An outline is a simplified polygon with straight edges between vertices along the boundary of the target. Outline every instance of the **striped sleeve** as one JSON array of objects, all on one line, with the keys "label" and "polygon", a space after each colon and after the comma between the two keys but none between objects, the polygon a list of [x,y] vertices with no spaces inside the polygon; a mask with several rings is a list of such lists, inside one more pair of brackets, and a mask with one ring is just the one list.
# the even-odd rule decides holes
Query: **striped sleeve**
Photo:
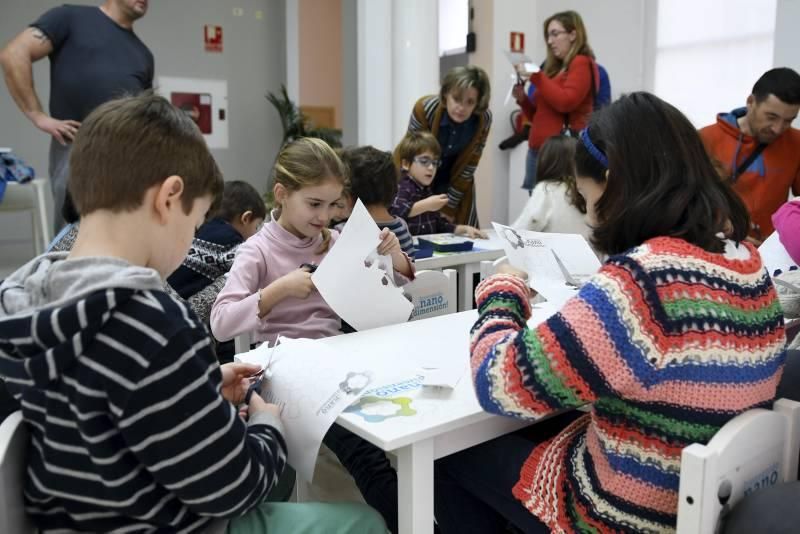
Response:
[{"label": "striped sleeve", "polygon": [[129,448],[158,484],[168,489],[190,510],[201,516],[232,517],[243,514],[262,501],[277,481],[286,464],[286,445],[280,431],[280,422],[261,420],[248,427],[238,415],[235,407],[220,395],[221,372],[210,351],[209,340],[197,329],[183,329],[170,338],[158,355],[152,358],[147,372],[131,387],[127,397],[114,412],[120,432]]},{"label": "striped sleeve", "polygon": [[576,296],[565,304],[561,311],[533,329],[525,325],[531,314],[527,286],[521,279],[510,275],[495,275],[484,280],[476,290],[476,299],[480,312],[479,320],[472,329],[471,363],[476,393],[483,409],[489,412],[521,418],[538,418],[553,412],[576,407],[592,402],[601,396],[620,393],[627,389],[630,377],[623,372],[626,365],[619,365],[617,349],[625,350],[612,341],[606,330],[611,325],[603,324],[618,316],[618,304],[607,299],[598,287],[614,281],[604,268]]}]

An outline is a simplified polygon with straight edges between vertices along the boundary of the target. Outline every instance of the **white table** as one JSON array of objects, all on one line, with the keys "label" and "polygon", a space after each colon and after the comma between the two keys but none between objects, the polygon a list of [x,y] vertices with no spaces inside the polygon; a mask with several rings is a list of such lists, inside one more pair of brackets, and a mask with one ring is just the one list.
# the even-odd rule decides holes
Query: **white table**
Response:
[{"label": "white table", "polygon": [[[439,270],[449,268],[456,268],[458,275],[458,306],[460,311],[472,309],[474,287],[473,282],[474,275],[480,272],[480,262],[486,260],[494,261],[504,255],[502,242],[497,236],[494,230],[486,231],[490,239],[473,239],[474,247],[472,251],[451,253],[435,253],[432,257],[419,259],[414,262],[418,270],[426,269]],[[433,234],[419,237],[431,237],[453,234]]]},{"label": "white table", "polygon": [[[398,392],[390,388],[379,388],[373,399],[362,399],[336,420],[339,424],[387,452],[392,452],[397,456],[399,530],[401,534],[432,532],[434,522],[433,499],[433,472],[435,460],[484,442],[526,426],[529,422],[488,414],[481,409],[476,398],[469,373],[469,332],[478,315],[474,310],[319,340],[338,350],[353,353],[367,353],[386,362],[404,362],[399,366],[406,366],[410,360],[422,364],[463,365],[464,374],[454,390],[405,385],[406,389]],[[531,322],[538,322],[549,316],[553,310],[542,308],[536,310]],[[378,396],[383,402],[371,402]]]}]

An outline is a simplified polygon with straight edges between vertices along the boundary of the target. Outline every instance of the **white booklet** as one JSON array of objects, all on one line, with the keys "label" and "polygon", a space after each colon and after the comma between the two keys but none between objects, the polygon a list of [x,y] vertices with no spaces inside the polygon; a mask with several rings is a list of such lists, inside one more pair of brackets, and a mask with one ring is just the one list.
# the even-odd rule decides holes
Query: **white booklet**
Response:
[{"label": "white booklet", "polygon": [[549,303],[560,308],[568,299],[577,294],[579,287],[601,267],[600,262],[584,237],[578,234],[547,233],[519,230],[496,223],[492,223],[503,244],[504,250],[511,265],[528,273],[530,286],[545,298]]},{"label": "white booklet", "polygon": [[312,276],[313,283],[333,311],[358,331],[408,321],[414,306],[404,295],[403,291],[394,285],[394,275],[391,257],[377,255],[376,249],[380,242],[379,237],[380,230],[360,200],[358,200],[340,236]]}]

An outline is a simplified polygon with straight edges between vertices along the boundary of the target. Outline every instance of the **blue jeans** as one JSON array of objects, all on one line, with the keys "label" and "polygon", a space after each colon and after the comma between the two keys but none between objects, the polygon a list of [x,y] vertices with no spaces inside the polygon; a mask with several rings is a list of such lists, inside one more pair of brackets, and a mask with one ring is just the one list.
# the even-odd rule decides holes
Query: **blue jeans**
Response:
[{"label": "blue jeans", "polygon": [[536,150],[529,148],[526,157],[525,175],[522,188],[528,190],[529,194],[531,193],[536,183],[536,168],[538,152]]}]

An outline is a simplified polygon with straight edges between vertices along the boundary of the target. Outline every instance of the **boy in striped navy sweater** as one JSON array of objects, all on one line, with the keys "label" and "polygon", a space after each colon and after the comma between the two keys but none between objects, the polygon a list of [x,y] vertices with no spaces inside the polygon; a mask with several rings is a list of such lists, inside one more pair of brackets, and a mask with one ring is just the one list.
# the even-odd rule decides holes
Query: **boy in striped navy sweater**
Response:
[{"label": "boy in striped navy sweater", "polygon": [[239,415],[237,405],[243,403],[254,368],[241,364],[217,365],[207,333],[190,309],[164,292],[162,280],[180,265],[213,200],[222,190],[222,177],[198,129],[185,114],[160,97],[145,95],[111,101],[99,107],[83,123],[73,143],[69,189],[82,221],[72,252],[43,254],[18,270],[0,286],[0,376],[19,403],[32,436],[24,492],[27,512],[42,531],[123,532],[292,532],[383,531],[383,521],[369,508],[343,505],[263,503],[285,466],[287,454],[278,408],[254,394]]}]

